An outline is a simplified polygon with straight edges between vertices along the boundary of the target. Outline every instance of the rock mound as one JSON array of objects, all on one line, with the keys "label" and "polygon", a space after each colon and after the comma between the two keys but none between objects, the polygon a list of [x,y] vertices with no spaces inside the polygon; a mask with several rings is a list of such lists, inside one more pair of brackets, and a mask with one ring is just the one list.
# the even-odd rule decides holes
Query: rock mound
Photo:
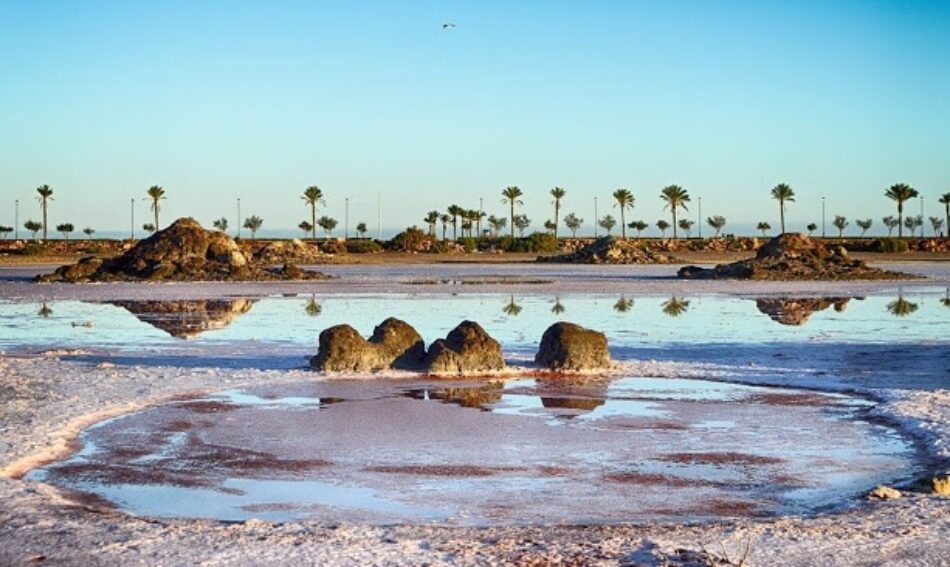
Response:
[{"label": "rock mound", "polygon": [[270,268],[258,262],[252,262],[233,239],[222,232],[205,230],[195,219],[181,218],[166,228],[139,242],[125,253],[112,259],[84,258],[74,265],[61,267],[52,274],[36,277],[39,282],[56,282],[161,281],[252,281],[302,279],[326,279],[324,274],[300,270],[289,264],[279,268]]},{"label": "rock mound", "polygon": [[324,258],[319,249],[314,245],[310,245],[298,239],[287,241],[273,241],[256,253],[255,258],[258,262],[271,265],[292,263],[293,264],[310,264],[322,262]]},{"label": "rock mound", "polygon": [[618,239],[612,236],[606,236],[572,253],[549,256],[541,256],[536,259],[541,262],[588,264],[663,264],[674,263],[678,261],[669,256],[642,247],[635,241]]},{"label": "rock mound", "polygon": [[431,346],[425,360],[425,366],[428,371],[437,374],[459,374],[503,370],[505,366],[500,344],[494,339],[477,323],[470,321],[463,321],[447,335],[446,339],[438,339]]},{"label": "rock mound", "polygon": [[813,313],[824,310],[833,305],[836,312],[844,312],[851,298],[842,297],[832,298],[782,298],[778,299],[764,298],[756,300],[756,305],[759,311],[767,315],[774,321],[784,325],[797,326],[804,325]]},{"label": "rock mound", "polygon": [[399,319],[388,318],[375,328],[369,340],[364,339],[354,328],[348,325],[337,325],[324,330],[319,337],[319,347],[317,355],[311,359],[311,367],[317,370],[328,371],[340,371],[371,372],[393,368],[402,369],[418,369],[425,354],[425,347],[423,339],[411,325]]},{"label": "rock mound", "polygon": [[611,363],[606,336],[600,332],[588,329],[572,323],[564,322],[559,322],[550,326],[543,334],[538,352],[535,357],[535,362],[543,367],[560,371],[576,371],[603,368],[609,367]]},{"label": "rock mound", "polygon": [[772,239],[759,249],[755,258],[727,264],[720,264],[710,270],[696,266],[687,266],[679,270],[678,277],[685,279],[741,279],[764,280],[861,280],[916,279],[917,276],[869,267],[862,261],[850,258],[843,246],[830,246],[820,241],[810,239],[806,234],[786,233]]}]

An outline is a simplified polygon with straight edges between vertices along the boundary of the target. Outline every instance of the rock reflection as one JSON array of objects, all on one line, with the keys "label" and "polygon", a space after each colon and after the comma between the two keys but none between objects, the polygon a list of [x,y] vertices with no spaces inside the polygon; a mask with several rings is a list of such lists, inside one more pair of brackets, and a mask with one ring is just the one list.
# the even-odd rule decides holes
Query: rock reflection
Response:
[{"label": "rock reflection", "polygon": [[225,328],[240,316],[248,312],[256,301],[252,299],[228,299],[222,300],[143,301],[139,300],[127,301],[113,301],[109,303],[127,310],[140,320],[177,338],[192,338],[207,331]]},{"label": "rock reflection", "polygon": [[837,313],[845,311],[851,298],[843,297],[829,297],[825,298],[762,298],[756,300],[756,305],[759,311],[774,321],[783,325],[801,326],[807,323],[814,312],[822,311],[832,306]]},{"label": "rock reflection", "polygon": [[662,309],[665,314],[671,317],[679,317],[689,309],[690,301],[674,296],[662,304]]},{"label": "rock reflection", "polygon": [[489,411],[489,406],[502,400],[503,383],[493,381],[480,386],[452,388],[421,388],[411,389],[405,392],[405,396],[419,400],[437,400],[445,403],[457,405],[462,407],[479,409]]}]

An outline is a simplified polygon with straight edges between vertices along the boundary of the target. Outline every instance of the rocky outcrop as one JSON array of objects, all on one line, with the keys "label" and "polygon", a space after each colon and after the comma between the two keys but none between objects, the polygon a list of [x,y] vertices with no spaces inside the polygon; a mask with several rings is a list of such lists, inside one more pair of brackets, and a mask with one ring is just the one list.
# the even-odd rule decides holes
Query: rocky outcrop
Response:
[{"label": "rocky outcrop", "polygon": [[338,371],[371,372],[393,368],[411,370],[419,369],[425,354],[425,347],[423,339],[411,325],[399,319],[389,318],[376,327],[369,340],[364,339],[354,328],[348,325],[339,325],[326,329],[320,334],[318,353],[311,360],[311,368],[323,371]]},{"label": "rocky outcrop", "polygon": [[236,319],[250,310],[254,303],[252,299],[236,299],[232,300],[195,300],[173,301],[114,301],[108,302],[130,312],[140,320],[177,338],[192,338],[206,331],[220,329],[228,326]]},{"label": "rocky outcrop", "polygon": [[477,323],[470,321],[463,321],[447,335],[446,339],[438,339],[431,346],[425,358],[425,369],[435,374],[458,374],[497,371],[506,368],[500,344],[494,339]]},{"label": "rocky outcrop", "polygon": [[166,228],[141,241],[120,256],[111,259],[85,258],[74,265],[61,267],[52,274],[37,276],[37,282],[56,282],[163,281],[254,281],[300,279],[326,279],[324,274],[300,270],[288,264],[276,269],[250,259],[232,238],[222,232],[205,230],[195,219],[181,218]]},{"label": "rocky outcrop", "polygon": [[763,280],[863,280],[914,279],[918,276],[869,267],[862,261],[850,258],[843,246],[831,246],[802,234],[786,233],[774,238],[758,250],[755,258],[727,264],[720,264],[710,270],[696,266],[687,266],[679,270],[678,277],[685,279],[740,279]]},{"label": "rocky outcrop", "polygon": [[934,493],[943,496],[950,496],[950,473],[936,474],[931,480],[931,486]]},{"label": "rocky outcrop", "polygon": [[678,261],[671,257],[641,246],[637,241],[625,240],[610,236],[606,236],[572,253],[550,256],[541,256],[536,259],[541,262],[588,264],[663,264],[674,263]]},{"label": "rocky outcrop", "polygon": [[833,305],[835,312],[844,312],[851,298],[838,297],[836,298],[780,298],[776,299],[768,298],[756,299],[756,305],[759,311],[767,315],[774,321],[784,325],[801,326],[805,324],[813,313],[824,310]]},{"label": "rocky outcrop", "polygon": [[550,326],[543,334],[538,352],[535,357],[535,362],[543,367],[560,371],[576,371],[605,368],[609,367],[611,363],[606,336],[600,332],[588,329],[572,323],[564,322],[559,322]]}]

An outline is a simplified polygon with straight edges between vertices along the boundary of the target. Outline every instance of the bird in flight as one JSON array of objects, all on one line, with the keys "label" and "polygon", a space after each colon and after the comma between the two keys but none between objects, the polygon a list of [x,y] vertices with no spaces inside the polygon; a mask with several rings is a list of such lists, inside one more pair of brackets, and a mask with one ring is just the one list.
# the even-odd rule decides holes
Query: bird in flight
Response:
[{"label": "bird in flight", "polygon": [[456,24],[449,22],[447,23],[442,24],[442,29],[447,29],[454,28]]}]

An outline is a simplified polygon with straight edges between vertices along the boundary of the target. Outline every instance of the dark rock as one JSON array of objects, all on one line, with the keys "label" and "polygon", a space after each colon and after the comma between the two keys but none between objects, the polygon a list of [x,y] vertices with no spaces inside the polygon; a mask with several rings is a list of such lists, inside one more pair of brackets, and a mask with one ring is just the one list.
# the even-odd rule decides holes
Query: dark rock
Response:
[{"label": "dark rock", "polygon": [[[222,232],[205,230],[195,219],[181,218],[166,228],[141,241],[120,256],[107,260],[83,259],[77,265],[60,267],[52,274],[38,276],[36,281],[47,282],[153,281],[254,281],[300,279],[327,279],[324,274],[285,267],[281,269],[269,269],[266,265],[251,261],[234,240]],[[96,260],[100,264],[93,269]]]},{"label": "dark rock", "polygon": [[758,250],[755,258],[727,264],[721,264],[710,270],[696,266],[686,266],[679,270],[678,277],[684,279],[741,279],[764,280],[882,280],[895,279],[917,279],[919,276],[869,267],[862,261],[850,258],[843,246],[829,246],[820,241],[810,239],[806,234],[786,233],[772,239]]},{"label": "dark rock", "polygon": [[444,338],[436,340],[431,346],[425,360],[425,367],[430,372],[438,374],[459,374],[503,370],[505,366],[500,344],[488,335],[480,325],[471,321],[463,321]]},{"label": "dark rock", "polygon": [[541,256],[536,259],[540,262],[589,264],[664,264],[677,262],[674,258],[643,247],[636,241],[620,239],[612,236],[607,236],[598,239],[592,243],[572,253],[549,256]]},{"label": "dark rock", "polygon": [[425,354],[424,341],[412,326],[396,318],[389,318],[376,327],[369,340],[364,339],[355,329],[348,325],[339,325],[326,329],[320,334],[318,354],[311,359],[311,367],[317,370],[334,371],[370,372],[393,368],[400,369],[418,369]]},{"label": "dark rock", "polygon": [[544,367],[556,370],[577,371],[610,367],[611,364],[606,336],[602,333],[588,329],[572,323],[560,322],[550,326],[543,334],[538,352],[535,357],[535,362]]}]

